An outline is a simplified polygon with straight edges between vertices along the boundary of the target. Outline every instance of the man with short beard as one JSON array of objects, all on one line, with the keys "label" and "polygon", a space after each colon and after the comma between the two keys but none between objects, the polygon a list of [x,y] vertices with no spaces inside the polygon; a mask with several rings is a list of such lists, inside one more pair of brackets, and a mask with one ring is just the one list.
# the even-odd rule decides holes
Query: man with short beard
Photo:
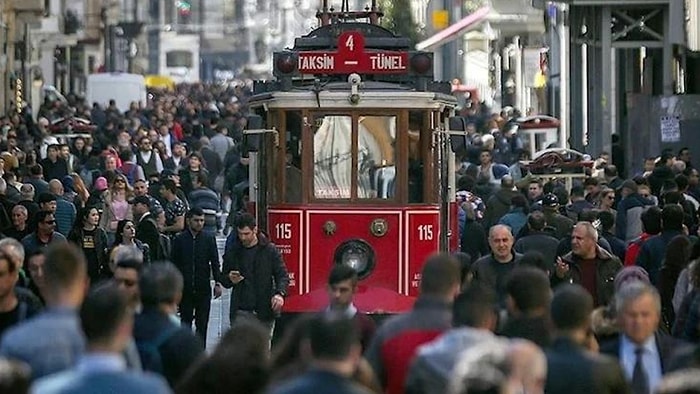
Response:
[{"label": "man with short beard", "polygon": [[149,184],[146,180],[142,179],[137,179],[133,185],[133,191],[135,197],[144,196],[149,199],[149,205],[151,214],[155,216],[155,212],[162,211],[162,206],[156,198],[149,194]]},{"label": "man with short beard", "polygon": [[595,306],[608,305],[612,298],[614,291],[613,283],[609,278],[614,278],[618,271],[622,269],[622,264],[619,259],[598,245],[598,233],[595,227],[589,222],[580,222],[573,228],[571,239],[572,251],[562,257],[558,258],[555,268],[555,274],[552,278],[553,287],[565,282],[580,284],[593,296]]},{"label": "man with short beard", "polygon": [[472,269],[474,276],[474,282],[484,286],[495,292],[498,296],[500,305],[504,306],[505,300],[507,295],[506,282],[508,275],[518,264],[522,256],[513,251],[514,238],[509,227],[504,225],[494,225],[489,232],[489,244],[492,254],[482,257],[473,264]]},{"label": "man with short beard", "polygon": [[160,157],[153,151],[151,139],[144,137],[139,142],[139,149],[135,156],[135,160],[132,160],[142,168],[145,175],[149,177],[152,175],[161,173],[164,167]]}]

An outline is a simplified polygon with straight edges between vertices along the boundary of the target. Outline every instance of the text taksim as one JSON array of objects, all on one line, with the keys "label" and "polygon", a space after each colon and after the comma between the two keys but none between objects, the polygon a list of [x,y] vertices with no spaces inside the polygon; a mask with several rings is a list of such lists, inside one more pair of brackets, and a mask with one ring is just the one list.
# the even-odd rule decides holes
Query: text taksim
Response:
[{"label": "text taksim", "polygon": [[311,54],[307,54],[299,57],[298,62],[298,69],[303,70],[326,70],[334,68],[334,57],[327,54],[321,54],[317,55]]}]

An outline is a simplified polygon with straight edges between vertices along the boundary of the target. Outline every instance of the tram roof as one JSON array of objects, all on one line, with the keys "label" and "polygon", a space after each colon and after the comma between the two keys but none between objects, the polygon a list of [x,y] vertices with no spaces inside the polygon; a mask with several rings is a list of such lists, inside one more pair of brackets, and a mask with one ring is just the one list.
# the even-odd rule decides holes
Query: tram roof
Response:
[{"label": "tram roof", "polygon": [[264,106],[269,109],[275,108],[284,109],[344,109],[348,110],[361,109],[438,109],[455,108],[457,104],[456,97],[447,94],[432,92],[422,92],[410,90],[386,89],[360,89],[359,94],[359,101],[356,105],[350,102],[350,88],[342,90],[333,90],[325,89],[317,92],[311,89],[297,89],[290,91],[272,91],[258,94],[250,98],[249,103],[250,107],[257,107]]}]

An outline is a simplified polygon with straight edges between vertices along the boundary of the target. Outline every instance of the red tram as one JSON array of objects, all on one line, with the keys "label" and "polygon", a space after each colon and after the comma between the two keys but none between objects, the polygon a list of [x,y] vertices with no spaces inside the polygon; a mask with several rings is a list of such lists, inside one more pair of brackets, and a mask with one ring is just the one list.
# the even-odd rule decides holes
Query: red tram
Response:
[{"label": "red tram", "polygon": [[346,264],[355,268],[361,278],[355,304],[360,310],[371,313],[396,313],[410,309],[417,295],[421,266],[427,256],[439,250],[457,249],[457,207],[454,201],[454,156],[450,148],[449,124],[457,103],[451,92],[451,83],[433,81],[433,53],[411,50],[409,40],[395,35],[377,24],[382,13],[374,5],[365,12],[331,12],[326,7],[318,13],[320,27],[305,36],[296,39],[294,48],[273,54],[275,80],[256,82],[249,104],[252,114],[244,133],[246,146],[250,149],[251,199],[261,229],[265,229],[282,254],[290,274],[290,286],[284,312],[318,311],[327,305],[326,280],[333,264]]}]

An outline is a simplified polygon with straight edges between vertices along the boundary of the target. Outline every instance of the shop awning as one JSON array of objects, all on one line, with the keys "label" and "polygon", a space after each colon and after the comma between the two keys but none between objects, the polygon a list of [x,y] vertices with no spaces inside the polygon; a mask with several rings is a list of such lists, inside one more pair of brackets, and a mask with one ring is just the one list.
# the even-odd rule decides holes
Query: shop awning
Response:
[{"label": "shop awning", "polygon": [[442,30],[416,45],[416,50],[430,50],[441,46],[460,37],[465,32],[476,27],[485,20],[491,11],[491,7],[482,7],[456,23]]}]

